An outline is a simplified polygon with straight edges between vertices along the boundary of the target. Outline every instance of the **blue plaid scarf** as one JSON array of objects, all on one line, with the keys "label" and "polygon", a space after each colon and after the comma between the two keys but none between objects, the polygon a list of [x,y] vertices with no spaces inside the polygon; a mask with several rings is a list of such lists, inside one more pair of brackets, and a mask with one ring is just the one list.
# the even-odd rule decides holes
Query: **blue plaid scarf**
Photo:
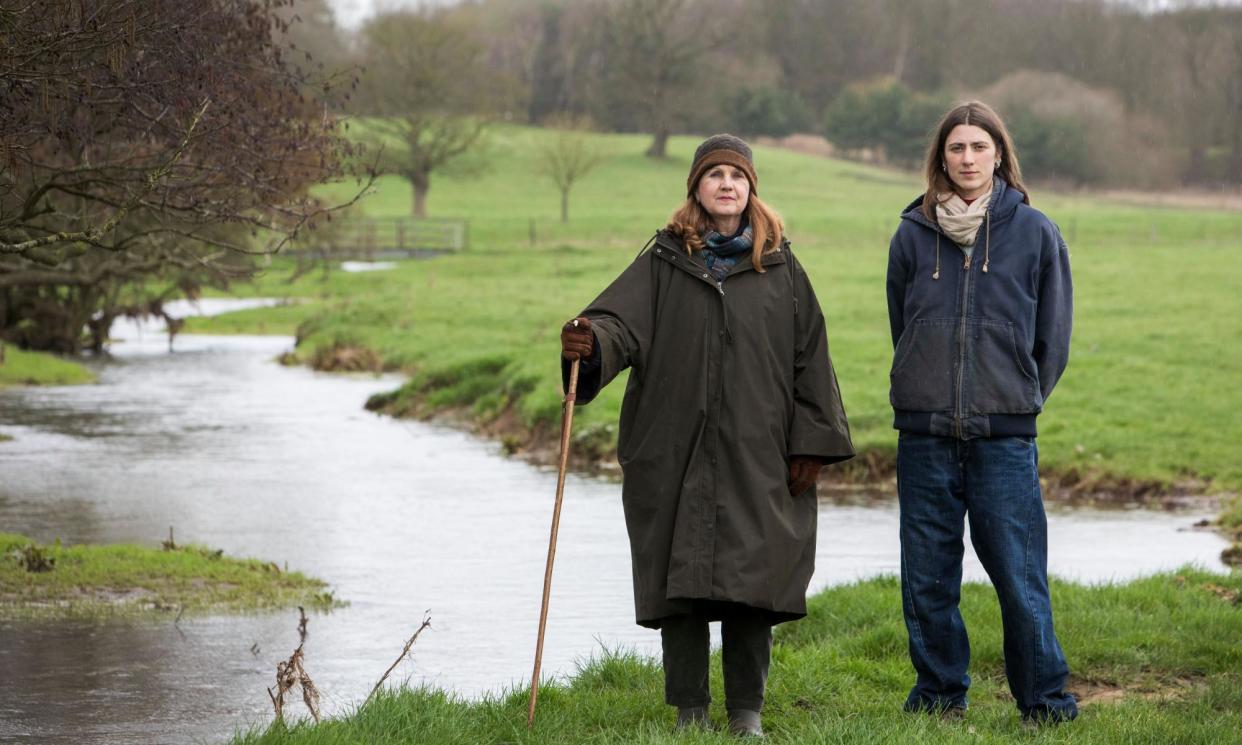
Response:
[{"label": "blue plaid scarf", "polygon": [[701,252],[706,266],[717,282],[722,282],[739,259],[753,249],[753,232],[750,224],[744,224],[743,228],[736,234],[727,237],[710,229],[703,235],[704,247]]}]

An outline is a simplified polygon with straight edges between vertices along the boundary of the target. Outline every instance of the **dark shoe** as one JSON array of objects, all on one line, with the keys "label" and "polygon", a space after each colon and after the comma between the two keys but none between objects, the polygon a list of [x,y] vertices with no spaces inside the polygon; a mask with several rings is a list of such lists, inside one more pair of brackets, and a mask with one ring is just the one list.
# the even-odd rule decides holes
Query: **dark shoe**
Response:
[{"label": "dark shoe", "polygon": [[729,712],[729,733],[738,737],[747,738],[763,738],[764,734],[761,725],[760,712],[752,710],[739,709]]},{"label": "dark shoe", "polygon": [[678,712],[676,726],[676,730],[703,729],[710,729],[710,720],[708,714],[708,709],[705,705],[695,707],[679,707]]},{"label": "dark shoe", "polygon": [[1069,711],[1043,710],[1034,710],[1022,713],[1022,730],[1030,732],[1038,731],[1042,727],[1058,725],[1072,720],[1077,717],[1078,712],[1076,706]]},{"label": "dark shoe", "polygon": [[936,699],[924,698],[916,689],[911,691],[902,708],[906,713],[931,714],[947,720],[959,720],[963,718],[968,705],[966,697],[962,695],[955,698],[942,698]]}]

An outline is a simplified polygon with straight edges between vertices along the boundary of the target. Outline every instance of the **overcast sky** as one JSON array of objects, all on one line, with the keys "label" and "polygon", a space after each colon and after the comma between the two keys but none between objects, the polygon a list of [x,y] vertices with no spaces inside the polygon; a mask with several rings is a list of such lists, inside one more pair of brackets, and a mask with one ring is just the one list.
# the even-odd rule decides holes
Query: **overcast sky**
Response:
[{"label": "overcast sky", "polygon": [[336,22],[341,26],[352,29],[356,28],[368,17],[375,14],[380,9],[448,4],[456,0],[326,0],[333,11]]},{"label": "overcast sky", "polygon": [[[398,7],[412,7],[450,4],[458,0],[327,0],[328,4],[332,7],[336,21],[341,26],[352,29],[356,28],[368,17],[375,14],[377,10]],[[1165,8],[1187,2],[1185,0],[1125,0],[1117,1],[1151,9]],[[1220,4],[1236,5],[1242,3],[1242,0],[1214,0]]]}]

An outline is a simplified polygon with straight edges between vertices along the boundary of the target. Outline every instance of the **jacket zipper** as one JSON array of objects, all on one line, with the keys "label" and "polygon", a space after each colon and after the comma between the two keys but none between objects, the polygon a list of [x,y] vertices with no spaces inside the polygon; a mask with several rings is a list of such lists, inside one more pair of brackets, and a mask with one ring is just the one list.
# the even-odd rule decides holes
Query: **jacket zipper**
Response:
[{"label": "jacket zipper", "polygon": [[962,428],[963,408],[962,399],[965,358],[967,316],[970,277],[971,255],[966,255],[963,266],[963,283],[958,344],[959,357],[958,361],[956,406],[954,427],[957,438],[962,439]]}]

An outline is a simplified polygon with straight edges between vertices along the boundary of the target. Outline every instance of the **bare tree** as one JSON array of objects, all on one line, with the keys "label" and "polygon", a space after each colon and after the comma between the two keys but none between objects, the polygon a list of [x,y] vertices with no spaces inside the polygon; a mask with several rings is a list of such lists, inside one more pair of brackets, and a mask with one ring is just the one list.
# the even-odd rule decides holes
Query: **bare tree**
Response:
[{"label": "bare tree", "polygon": [[487,112],[496,86],[494,77],[487,74],[483,48],[441,14],[423,11],[389,13],[375,17],[362,30],[363,49],[362,58],[368,71],[363,75],[363,111],[375,116],[366,123],[374,134],[373,140],[384,149],[380,168],[404,177],[413,188],[412,213],[417,217],[426,217],[426,201],[433,173],[444,168],[478,145],[488,125]]},{"label": "bare tree", "polygon": [[652,142],[646,152],[649,157],[664,158],[669,135],[692,113],[700,101],[696,88],[702,77],[706,51],[713,46],[717,38],[709,4],[692,0],[619,0],[606,18],[608,43],[604,78],[600,93],[614,106],[633,112],[638,125],[652,134]]},{"label": "bare tree", "polygon": [[351,152],[323,103],[306,97],[310,79],[288,68],[285,49],[272,41],[273,11],[288,0],[48,0],[0,5],[0,162],[0,334],[22,345],[68,352],[78,350],[84,325],[90,324],[97,348],[117,313],[146,312],[173,295],[253,273],[258,256],[274,252],[326,211],[308,192],[308,186],[340,174],[340,157]]},{"label": "bare tree", "polygon": [[1188,161],[1183,179],[1188,182],[1202,179],[1206,171],[1208,150],[1219,143],[1220,125],[1225,114],[1222,110],[1225,98],[1220,94],[1229,88],[1228,75],[1233,72],[1229,63],[1229,40],[1214,10],[1188,7],[1160,18],[1156,28],[1167,34],[1168,88],[1166,99],[1162,104],[1166,116],[1176,123],[1180,141],[1186,149]]},{"label": "bare tree", "polygon": [[594,129],[589,119],[563,115],[549,118],[548,125],[553,131],[553,135],[539,146],[539,171],[554,181],[561,193],[561,223],[567,223],[569,219],[569,196],[574,184],[584,177],[604,159],[597,145],[588,135]]}]

